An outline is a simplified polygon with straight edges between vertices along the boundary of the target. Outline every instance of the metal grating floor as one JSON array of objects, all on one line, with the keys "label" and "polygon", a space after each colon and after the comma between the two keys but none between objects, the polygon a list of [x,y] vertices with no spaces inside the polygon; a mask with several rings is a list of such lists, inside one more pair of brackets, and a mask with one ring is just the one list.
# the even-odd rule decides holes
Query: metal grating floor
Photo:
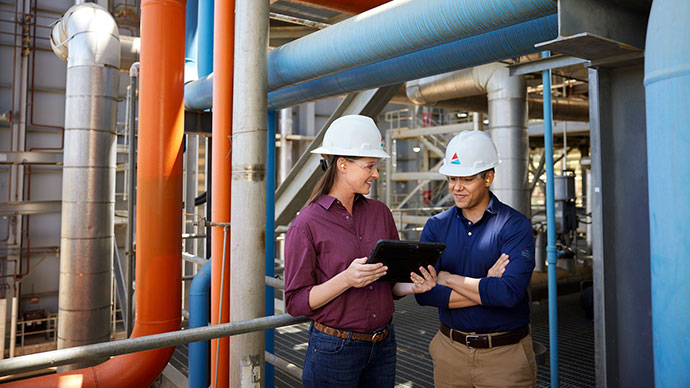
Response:
[{"label": "metal grating floor", "polygon": [[[433,375],[432,364],[427,347],[438,327],[438,322],[436,308],[418,306],[412,296],[396,301],[395,323],[398,348],[396,388],[433,388]],[[595,386],[594,367],[593,322],[586,318],[579,304],[579,294],[570,294],[559,297],[559,325],[560,387],[571,388],[581,388]],[[307,332],[309,324],[298,325],[276,329],[275,344],[275,354],[301,367],[307,345]],[[534,339],[548,347],[548,308],[546,304],[532,304],[532,323]],[[187,345],[177,347],[170,363],[187,376]],[[537,388],[550,388],[549,354],[547,349],[544,365],[539,365],[537,381]],[[301,387],[300,381],[276,369],[275,374],[275,387],[282,388]]]},{"label": "metal grating floor", "polygon": [[[436,308],[418,306],[412,296],[396,301],[396,312],[394,318],[398,347],[396,388],[433,388],[433,376],[432,363],[427,347],[438,327],[438,322]],[[559,297],[559,340],[560,386],[576,388],[595,386],[594,367],[593,322],[587,319],[579,304],[579,294],[571,294]],[[276,329],[275,354],[297,365],[302,366],[307,344],[307,334],[308,324]],[[534,339],[548,348],[548,305],[532,304],[532,322]],[[544,365],[539,365],[537,381],[537,388],[550,388],[549,354],[547,349]],[[275,388],[301,387],[301,383],[293,377],[276,369],[275,376]]]}]

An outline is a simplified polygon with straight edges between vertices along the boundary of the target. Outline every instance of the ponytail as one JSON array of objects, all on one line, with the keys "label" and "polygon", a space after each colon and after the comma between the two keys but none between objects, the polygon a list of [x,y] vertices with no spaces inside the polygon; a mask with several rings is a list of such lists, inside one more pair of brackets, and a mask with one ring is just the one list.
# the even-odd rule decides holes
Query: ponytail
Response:
[{"label": "ponytail", "polygon": [[324,163],[327,164],[326,170],[324,175],[319,179],[314,188],[312,192],[308,203],[311,204],[317,200],[323,195],[327,195],[331,190],[334,186],[337,174],[337,170],[336,163],[337,159],[341,156],[333,155],[328,162],[322,161],[322,167]]}]

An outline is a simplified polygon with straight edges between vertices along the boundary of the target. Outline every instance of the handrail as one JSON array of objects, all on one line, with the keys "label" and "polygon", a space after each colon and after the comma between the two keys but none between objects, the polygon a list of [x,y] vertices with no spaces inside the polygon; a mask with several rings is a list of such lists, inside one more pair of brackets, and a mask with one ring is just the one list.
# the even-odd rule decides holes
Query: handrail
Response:
[{"label": "handrail", "polygon": [[231,336],[307,322],[307,317],[292,317],[288,313],[274,316],[257,318],[245,321],[241,321],[139,337],[122,340],[94,344],[22,356],[4,360],[0,360],[0,375],[7,375],[31,371],[44,368],[70,364],[96,358],[103,358],[155,349],[164,348],[200,341],[205,341],[216,338]]}]

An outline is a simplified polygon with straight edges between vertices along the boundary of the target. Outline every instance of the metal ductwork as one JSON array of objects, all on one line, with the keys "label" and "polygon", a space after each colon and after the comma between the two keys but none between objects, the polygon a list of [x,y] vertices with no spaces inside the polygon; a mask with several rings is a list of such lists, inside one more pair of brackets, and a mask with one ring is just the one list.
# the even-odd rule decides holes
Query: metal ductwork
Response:
[{"label": "metal ductwork", "polygon": [[489,118],[489,133],[497,146],[502,162],[498,167],[492,190],[499,199],[526,215],[530,214],[529,190],[527,185],[528,149],[526,85],[523,76],[510,76],[508,68],[503,64],[494,63],[406,82],[406,93],[409,99],[417,104],[487,94]]},{"label": "metal ductwork", "polygon": [[120,44],[118,28],[114,19],[104,8],[92,3],[74,5],[52,29],[51,45],[55,53],[62,58],[67,58],[67,73],[65,115],[59,290],[58,348],[65,348],[110,340],[111,270],[113,257],[116,149],[116,117],[119,82]]}]

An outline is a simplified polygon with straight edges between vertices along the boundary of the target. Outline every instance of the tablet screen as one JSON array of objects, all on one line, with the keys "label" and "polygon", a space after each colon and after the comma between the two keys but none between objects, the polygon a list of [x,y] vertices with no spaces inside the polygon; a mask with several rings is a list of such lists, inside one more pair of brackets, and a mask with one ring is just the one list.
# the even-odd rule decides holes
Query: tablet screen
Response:
[{"label": "tablet screen", "polygon": [[421,266],[425,268],[429,265],[435,266],[442,253],[445,248],[445,244],[433,242],[405,241],[395,240],[379,240],[369,257],[367,263],[382,263],[389,268],[386,274],[377,281],[400,282],[411,282],[410,273],[415,272],[419,274],[419,267]]}]

